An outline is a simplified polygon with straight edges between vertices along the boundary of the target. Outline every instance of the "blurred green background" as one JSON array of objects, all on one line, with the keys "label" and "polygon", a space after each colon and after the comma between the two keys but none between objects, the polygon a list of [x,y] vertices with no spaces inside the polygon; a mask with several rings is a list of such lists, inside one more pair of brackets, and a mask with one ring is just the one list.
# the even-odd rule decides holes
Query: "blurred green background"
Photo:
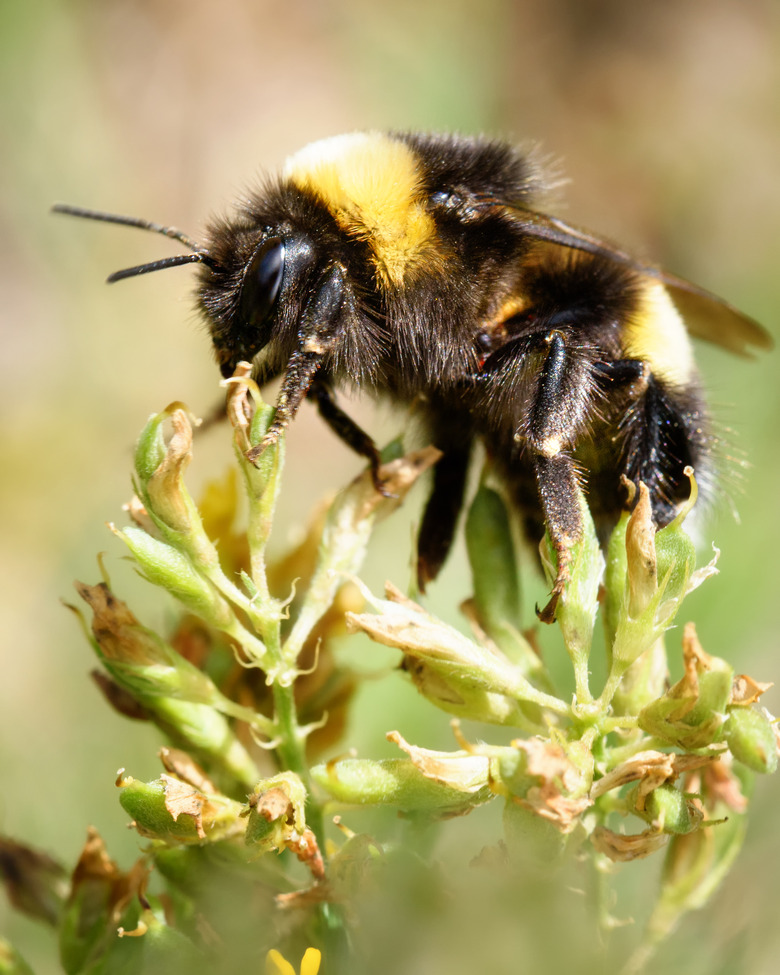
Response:
[{"label": "blurred green background", "polygon": [[[780,231],[780,5],[774,0],[660,0],[644,4],[607,0],[405,0],[383,3],[325,0],[0,0],[0,213],[2,464],[2,676],[0,680],[0,830],[74,861],[91,822],[126,867],[139,845],[118,805],[113,780],[118,765],[146,779],[157,775],[156,735],[109,712],[89,680],[90,651],[60,599],[71,600],[73,577],[95,582],[101,549],[119,590],[150,623],[166,619],[166,609],[133,576],[103,523],[125,517],[132,444],[148,414],[179,398],[205,414],[220,398],[207,335],[192,311],[192,272],[184,268],[106,289],[101,282],[112,270],[177,252],[158,237],[48,215],[49,204],[59,200],[153,218],[197,234],[208,214],[223,211],[260,172],[277,168],[291,151],[320,137],[366,127],[455,130],[541,144],[570,180],[558,212],[720,293],[778,333]],[[736,468],[744,457],[752,465],[727,483],[731,501],[716,502],[701,530],[704,557],[713,538],[722,549],[721,574],[686,603],[706,649],[765,681],[779,673],[776,481],[780,468],[778,353],[749,364],[702,345],[699,363]],[[780,936],[776,922],[779,779],[758,782],[747,847],[707,914],[689,919],[662,957],[668,970],[775,972]],[[400,675],[373,685],[359,706],[347,741],[366,755],[387,754],[383,731],[396,727],[421,745],[452,747],[446,715],[427,712]],[[315,498],[360,467],[305,407],[290,437],[285,521],[293,538]],[[485,970],[516,971],[529,940],[571,923],[554,910],[552,894],[528,914],[504,903],[477,922],[495,947]],[[13,914],[0,896],[0,929],[24,950],[40,974],[57,971],[49,934]],[[380,531],[366,576],[375,587],[388,575],[405,586],[407,553],[392,540],[409,537],[400,521]],[[626,903],[616,914],[640,913],[653,888],[658,866],[644,862],[623,869]],[[195,484],[220,472],[229,454],[217,432],[203,438],[192,473]],[[466,571],[455,559],[434,593],[435,606],[454,605],[469,592]],[[445,930],[432,931],[419,971],[451,970]],[[452,834],[475,847],[494,840],[496,823],[473,815]],[[393,434],[393,414],[360,405],[368,429]],[[772,690],[764,700],[777,713],[780,699]]]}]

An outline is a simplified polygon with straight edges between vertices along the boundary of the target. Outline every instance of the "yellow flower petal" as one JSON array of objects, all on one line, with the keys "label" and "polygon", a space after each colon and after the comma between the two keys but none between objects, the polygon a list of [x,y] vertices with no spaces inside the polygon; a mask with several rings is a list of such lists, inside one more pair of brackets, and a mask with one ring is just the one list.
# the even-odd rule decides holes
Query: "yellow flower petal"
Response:
[{"label": "yellow flower petal", "polygon": [[271,949],[266,956],[266,975],[296,975],[293,966],[275,949]]},{"label": "yellow flower petal", "polygon": [[321,959],[321,951],[312,947],[308,947],[304,955],[301,964],[300,975],[318,975]]},{"label": "yellow flower petal", "polygon": [[[294,968],[275,948],[268,952],[266,959],[266,975],[296,975]],[[301,962],[300,975],[318,975],[321,959],[321,951],[310,946],[306,951]]]}]

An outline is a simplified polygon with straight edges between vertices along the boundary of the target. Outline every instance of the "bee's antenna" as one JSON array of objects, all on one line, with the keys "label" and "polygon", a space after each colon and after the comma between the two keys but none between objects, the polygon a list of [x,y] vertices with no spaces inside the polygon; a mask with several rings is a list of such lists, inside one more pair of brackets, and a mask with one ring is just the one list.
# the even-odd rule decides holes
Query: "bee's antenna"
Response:
[{"label": "bee's antenna", "polygon": [[120,280],[171,267],[192,263],[204,263],[211,267],[216,267],[215,263],[203,252],[174,256],[120,270],[113,273],[106,279],[107,283],[113,283]]},{"label": "bee's antenna", "polygon": [[217,266],[206,251],[189,236],[176,228],[165,226],[149,220],[121,215],[60,203],[51,206],[53,212],[147,230],[176,240],[188,247],[194,253],[171,257],[117,271],[107,278],[108,283],[166,268],[178,266],[189,263],[203,263],[213,268]]},{"label": "bee's antenna", "polygon": [[71,205],[58,203],[52,206],[52,212],[61,213],[72,216],[123,225],[151,231],[177,240],[193,251],[201,251],[200,246],[191,238],[180,230],[143,219],[94,210]]}]

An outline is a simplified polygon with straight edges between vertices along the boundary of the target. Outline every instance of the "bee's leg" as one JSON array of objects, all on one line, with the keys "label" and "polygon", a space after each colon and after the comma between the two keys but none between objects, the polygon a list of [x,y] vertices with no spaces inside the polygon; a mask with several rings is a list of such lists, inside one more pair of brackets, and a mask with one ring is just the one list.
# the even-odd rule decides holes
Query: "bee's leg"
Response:
[{"label": "bee's leg", "polygon": [[246,456],[250,462],[255,463],[266,448],[277,441],[297,412],[321,366],[323,356],[321,352],[313,352],[296,350],[288,362],[282,385],[277,398],[273,420],[261,442],[247,451]]},{"label": "bee's leg", "polygon": [[460,437],[456,445],[443,435],[438,437],[434,435],[433,442],[443,453],[433,470],[433,487],[426,503],[417,540],[417,583],[421,592],[425,592],[425,587],[436,578],[449,553],[462,507],[471,456],[471,436]]},{"label": "bee's leg", "polygon": [[580,438],[585,428],[589,403],[594,391],[591,363],[580,353],[568,349],[562,332],[553,329],[545,338],[546,351],[538,381],[536,395],[528,416],[524,437],[531,451],[539,496],[548,532],[557,556],[557,571],[549,602],[537,614],[544,623],[554,622],[557,604],[570,577],[571,547],[581,539],[583,526],[580,508],[579,478],[576,466],[568,451]]},{"label": "bee's leg", "polygon": [[379,471],[381,461],[379,452],[372,438],[359,426],[336,404],[332,391],[324,380],[318,376],[311,385],[308,396],[315,400],[320,415],[336,435],[340,439],[355,452],[368,460],[374,485],[377,491],[387,497],[393,496],[384,487]]},{"label": "bee's leg", "polygon": [[560,452],[551,456],[538,455],[534,460],[534,467],[540,499],[548,532],[557,556],[557,571],[550,597],[543,609],[537,609],[537,616],[542,622],[550,623],[554,622],[558,602],[570,578],[571,548],[580,540],[583,528],[579,500],[579,481],[574,462],[565,454]]},{"label": "bee's leg", "polygon": [[[624,434],[624,466],[622,472],[633,484],[644,483],[649,490],[655,522],[661,527],[673,518],[679,504],[687,499],[691,485],[685,473],[686,466],[697,468],[705,456],[709,435],[709,421],[696,386],[692,383],[690,388],[670,390],[663,381],[654,375],[649,364],[640,360],[626,359],[599,367],[600,374],[615,382],[629,383],[631,404],[622,423]],[[707,475],[706,467],[700,474]]]},{"label": "bee's leg", "polygon": [[254,464],[266,448],[277,441],[293,418],[310,389],[327,356],[339,339],[339,325],[344,304],[349,298],[346,282],[346,270],[337,262],[324,273],[316,289],[310,296],[301,315],[299,344],[287,363],[275,408],[274,418],[261,442],[246,453],[246,457]]}]

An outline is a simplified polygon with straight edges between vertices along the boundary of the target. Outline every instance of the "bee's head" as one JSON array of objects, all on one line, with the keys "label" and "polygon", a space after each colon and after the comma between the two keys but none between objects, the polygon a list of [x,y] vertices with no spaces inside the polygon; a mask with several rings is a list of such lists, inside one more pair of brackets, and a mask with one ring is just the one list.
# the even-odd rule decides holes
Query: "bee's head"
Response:
[{"label": "bee's head", "polygon": [[224,377],[231,375],[240,360],[252,361],[260,351],[271,345],[270,353],[273,361],[286,362],[300,338],[301,326],[300,320],[307,297],[316,286],[316,273],[314,249],[306,237],[286,225],[248,226],[242,221],[221,221],[210,228],[207,250],[211,261],[201,263],[197,293],[198,304],[208,323],[218,363]]},{"label": "bee's head", "polygon": [[[287,362],[295,347],[307,339],[307,330],[317,334],[322,330],[311,313],[323,304],[317,301],[317,271],[314,248],[306,236],[296,231],[286,222],[268,222],[246,217],[215,222],[209,231],[205,245],[201,245],[179,230],[146,220],[61,204],[53,206],[54,212],[149,230],[177,240],[188,248],[190,252],[119,270],[108,277],[109,283],[170,267],[193,263],[201,265],[196,299],[208,325],[220,370],[225,377],[233,374],[236,364],[242,360],[250,361],[274,339],[274,361]],[[301,322],[302,316],[310,319],[308,327]],[[324,323],[327,331],[333,324]]]}]

